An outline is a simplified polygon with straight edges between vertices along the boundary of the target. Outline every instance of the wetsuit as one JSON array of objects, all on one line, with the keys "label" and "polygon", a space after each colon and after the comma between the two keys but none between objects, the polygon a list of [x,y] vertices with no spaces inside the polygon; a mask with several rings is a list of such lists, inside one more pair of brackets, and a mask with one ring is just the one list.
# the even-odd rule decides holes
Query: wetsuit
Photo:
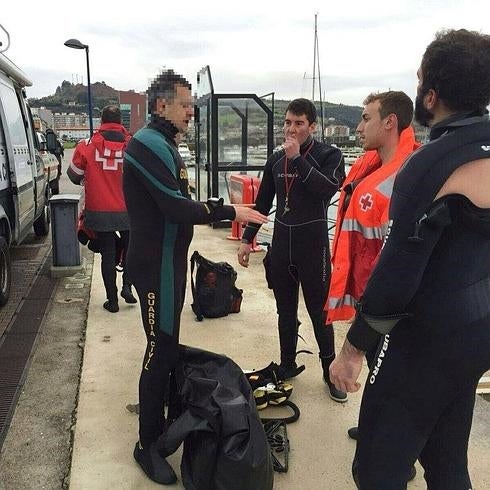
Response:
[{"label": "wetsuit", "polygon": [[[281,364],[287,365],[295,362],[298,331],[297,315],[299,288],[301,283],[305,303],[313,326],[321,357],[333,359],[334,351],[333,328],[325,327],[323,305],[329,287],[330,273],[330,255],[328,237],[327,213],[330,200],[340,187],[345,177],[344,162],[340,150],[314,140],[310,137],[300,148],[301,155],[292,161],[286,159],[284,150],[274,153],[266,163],[262,180],[254,207],[263,214],[268,214],[275,195],[277,202],[271,253],[271,266],[273,289],[277,305],[281,359]],[[251,242],[259,229],[259,225],[249,224],[242,237],[246,242]]]},{"label": "wetsuit", "polygon": [[192,201],[190,197],[186,167],[177,151],[174,139],[178,129],[162,118],[154,118],[153,122],[136,133],[128,145],[124,160],[123,188],[130,221],[130,244],[126,260],[128,272],[140,299],[142,318],[147,338],[147,345],[139,384],[140,422],[140,443],[145,447],[157,439],[162,432],[164,420],[163,411],[164,393],[170,370],[177,360],[181,311],[183,306],[186,282],[188,248],[193,235],[193,225],[226,219],[234,219],[235,212],[232,206],[221,206]]},{"label": "wetsuit", "polygon": [[434,202],[435,196],[453,171],[467,162],[490,157],[490,122],[484,116],[458,115],[433,126],[430,142],[412,155],[403,166],[396,179],[390,207],[391,228],[383,250],[359,304],[356,318],[348,334],[349,342],[365,352],[382,339],[364,390],[360,413],[358,445],[353,466],[354,477],[362,490],[387,490],[404,489],[412,466],[418,458],[425,470],[425,477],[430,490],[466,490],[472,487],[467,468],[467,449],[475,397],[475,388],[482,374],[490,368],[490,209],[479,209],[463,196],[455,195],[445,196]]}]

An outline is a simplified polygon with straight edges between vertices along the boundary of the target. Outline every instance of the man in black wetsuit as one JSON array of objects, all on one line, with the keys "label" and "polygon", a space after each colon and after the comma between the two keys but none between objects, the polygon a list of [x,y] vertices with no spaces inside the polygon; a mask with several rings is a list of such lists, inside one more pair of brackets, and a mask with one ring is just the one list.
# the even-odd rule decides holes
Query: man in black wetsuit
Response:
[{"label": "man in black wetsuit", "polygon": [[341,352],[330,368],[331,378],[338,388],[351,392],[357,391],[363,354],[378,343],[378,352],[366,382],[360,413],[358,444],[353,466],[354,479],[361,490],[405,489],[411,467],[418,458],[424,469],[429,490],[467,490],[472,488],[467,466],[467,452],[475,398],[475,389],[480,378],[490,367],[490,123],[486,109],[490,101],[490,36],[464,30],[440,32],[426,50],[418,74],[419,79],[415,113],[419,122],[431,127],[430,142],[409,157],[396,178],[390,208],[391,228],[379,259],[357,308],[357,313]]},{"label": "man in black wetsuit", "polygon": [[[297,318],[299,289],[301,283],[305,302],[315,333],[324,375],[324,381],[328,384],[330,397],[337,402],[347,402],[347,394],[337,389],[329,380],[328,369],[335,356],[333,325],[325,325],[324,300],[329,289],[330,273],[330,258],[327,217],[328,206],[332,197],[339,189],[345,177],[344,162],[341,152],[337,148],[315,141],[312,136],[316,128],[317,113],[314,104],[306,99],[295,99],[287,106],[284,126],[285,142],[282,150],[273,154],[266,163],[262,180],[254,208],[266,215],[271,208],[275,195],[277,200],[271,255],[271,266],[273,289],[277,306],[281,359],[278,376],[287,379],[298,375],[305,367],[296,365],[296,353],[298,333],[298,322]],[[247,268],[250,252],[250,244],[261,225],[249,224],[243,234],[242,243],[238,251],[238,262]]]},{"label": "man in black wetsuit", "polygon": [[138,131],[127,146],[124,162],[123,188],[130,222],[130,244],[126,260],[128,272],[138,293],[147,342],[139,385],[139,441],[134,448],[134,457],[149,478],[161,484],[170,484],[176,481],[175,473],[166,460],[159,455],[155,442],[162,432],[164,424],[163,405],[168,376],[178,357],[180,319],[186,286],[187,260],[188,249],[193,233],[193,224],[203,224],[225,219],[247,222],[265,223],[267,218],[249,207],[224,205],[222,200],[211,199],[206,202],[197,202],[190,199],[189,188],[186,168],[177,150],[175,138],[178,133],[184,134],[193,115],[193,103],[190,84],[182,77],[169,70],[158,75],[148,89],[148,110],[152,120],[148,126]]}]

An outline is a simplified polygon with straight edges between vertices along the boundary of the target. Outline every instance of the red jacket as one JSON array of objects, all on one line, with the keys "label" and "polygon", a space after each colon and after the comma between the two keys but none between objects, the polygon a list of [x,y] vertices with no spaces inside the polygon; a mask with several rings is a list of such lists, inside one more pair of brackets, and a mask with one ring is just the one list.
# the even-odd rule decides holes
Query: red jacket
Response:
[{"label": "red jacket", "polygon": [[118,231],[130,229],[122,187],[123,158],[125,149],[131,136],[121,124],[113,123],[103,123],[90,140],[81,140],[75,148],[71,164],[68,170],[68,175],[73,182],[79,184],[83,183],[85,187],[85,204],[84,208],[85,226],[95,231]]},{"label": "red jacket", "polygon": [[[355,314],[354,306],[361,296],[376,262],[388,229],[388,218],[389,204],[396,174],[405,160],[420,144],[416,142],[413,130],[411,126],[402,131],[395,155],[390,161],[382,165],[377,151],[368,151],[357,160],[349,172],[340,195],[336,225],[336,230],[332,248],[332,273],[328,297],[324,308],[327,313],[327,323],[337,320],[348,320]],[[347,204],[349,184],[354,189]]]}]

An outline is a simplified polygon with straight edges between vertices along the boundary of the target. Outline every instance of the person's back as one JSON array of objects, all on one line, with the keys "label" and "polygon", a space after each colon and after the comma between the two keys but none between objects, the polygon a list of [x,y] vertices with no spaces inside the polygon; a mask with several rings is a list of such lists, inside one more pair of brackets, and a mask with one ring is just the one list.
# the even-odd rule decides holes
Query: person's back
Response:
[{"label": "person's back", "polygon": [[85,225],[95,231],[119,231],[128,229],[128,221],[125,202],[122,190],[122,171],[123,155],[130,137],[122,124],[113,122],[103,122],[99,128],[90,139],[80,141],[75,149],[71,164],[68,170],[68,175],[73,182],[79,184],[84,179],[85,191]]},{"label": "person's back", "polygon": [[[84,207],[83,211],[84,227],[96,233],[102,259],[101,265],[107,299],[103,306],[108,312],[115,313],[119,310],[116,283],[116,266],[120,261],[125,270],[125,254],[129,240],[129,222],[122,187],[123,157],[130,135],[121,123],[121,114],[118,106],[109,106],[103,107],[100,127],[90,139],[80,141],[76,147],[67,174],[71,181],[84,187]],[[131,284],[128,278],[127,271],[123,270],[123,286],[120,294],[129,304],[137,303],[131,291]]]},{"label": "person's back", "polygon": [[[473,204],[469,198],[458,193],[441,195],[438,191],[454,171],[460,168],[461,163],[466,163],[473,153],[474,157],[482,156],[482,147],[490,145],[490,122],[487,116],[481,116],[469,124],[465,118],[448,126],[443,125],[438,131],[446,130],[445,136],[420,149],[399,173],[393,193],[396,200],[390,211],[391,216],[403,216],[407,226],[413,226],[413,222],[417,222],[420,230],[414,230],[413,243],[423,240],[420,229],[444,227],[428,261],[413,298],[406,310],[415,315],[430,316],[430,323],[440,320],[441,326],[459,323],[468,325],[476,318],[489,311],[490,301],[486,302],[486,308],[482,308],[482,295],[490,298],[490,212]],[[391,303],[396,310],[396,300],[392,297]],[[436,304],[438,315],[432,314]],[[408,210],[413,212],[407,217]]]}]

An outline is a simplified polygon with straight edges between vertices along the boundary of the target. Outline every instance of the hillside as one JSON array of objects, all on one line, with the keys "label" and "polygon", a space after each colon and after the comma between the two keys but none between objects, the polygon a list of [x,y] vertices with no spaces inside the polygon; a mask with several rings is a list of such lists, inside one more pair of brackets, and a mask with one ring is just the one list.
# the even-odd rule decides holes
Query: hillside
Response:
[{"label": "hillside", "polygon": [[[69,112],[76,113],[87,112],[87,86],[82,84],[73,84],[65,80],[57,88],[55,94],[40,98],[33,98],[29,99],[30,107],[44,107],[55,112]],[[338,104],[334,104],[327,102],[324,105],[324,119],[326,127],[329,118],[335,118],[335,124],[340,124],[349,126],[353,132],[359,122],[360,116],[362,111],[361,107]],[[93,113],[96,118],[100,115],[100,111],[105,105],[113,103],[118,104],[118,91],[102,82],[91,83],[92,93],[92,97]],[[274,123],[276,127],[282,127],[285,110],[289,101],[287,100],[275,100],[274,119]],[[320,103],[316,101],[318,113],[320,115]],[[266,101],[269,105],[271,101]]]},{"label": "hillside", "polygon": [[[350,126],[351,132],[353,132],[359,123],[362,111],[362,107],[324,102],[323,105],[323,114],[325,128],[330,123],[329,120],[331,118],[335,119],[334,124]],[[275,100],[274,115],[274,122],[277,127],[282,127],[285,111],[289,101],[285,100]],[[315,101],[319,119],[320,119],[320,101]]]},{"label": "hillside", "polygon": [[[40,98],[33,98],[29,99],[29,104],[33,107],[44,107],[55,112],[61,112],[76,113],[87,112],[87,86],[82,84],[73,84],[65,80],[57,88],[55,94]],[[100,116],[100,111],[105,105],[118,103],[118,91],[102,82],[91,83],[91,88],[93,112],[94,117]]]}]

